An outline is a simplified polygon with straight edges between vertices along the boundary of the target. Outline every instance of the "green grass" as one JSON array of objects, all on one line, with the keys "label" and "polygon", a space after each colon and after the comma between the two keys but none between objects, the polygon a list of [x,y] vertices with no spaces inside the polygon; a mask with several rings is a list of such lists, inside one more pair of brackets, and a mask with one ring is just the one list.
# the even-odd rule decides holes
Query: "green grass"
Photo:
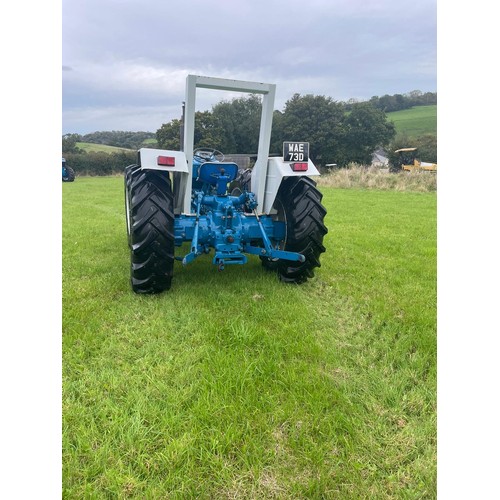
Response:
[{"label": "green grass", "polygon": [[399,134],[405,134],[410,137],[414,137],[426,134],[437,134],[437,105],[429,105],[427,106],[416,106],[410,109],[387,113],[388,120],[394,122],[396,127],[396,132]]},{"label": "green grass", "polygon": [[91,143],[83,142],[76,142],[76,146],[86,152],[100,152],[111,153],[123,151],[133,151],[135,150],[100,144]]},{"label": "green grass", "polygon": [[329,231],[325,243],[327,250],[315,278],[301,286],[286,286],[261,268],[259,260],[251,258],[247,266],[229,266],[220,274],[207,255],[184,268],[177,261],[172,290],[157,296],[137,296],[129,288],[129,261],[123,210],[123,181],[120,177],[84,178],[63,185],[63,498],[436,498],[436,193],[425,193],[323,188]]}]

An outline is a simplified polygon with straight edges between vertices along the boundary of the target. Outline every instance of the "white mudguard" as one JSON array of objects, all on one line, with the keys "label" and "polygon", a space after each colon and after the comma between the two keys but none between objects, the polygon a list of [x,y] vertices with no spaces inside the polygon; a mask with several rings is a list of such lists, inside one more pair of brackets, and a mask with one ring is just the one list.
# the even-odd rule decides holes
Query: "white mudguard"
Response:
[{"label": "white mudguard", "polygon": [[[157,170],[172,172],[177,172],[188,173],[188,168],[186,156],[184,152],[179,151],[145,148],[141,148],[138,152],[140,169]],[[169,157],[168,161],[164,160]],[[164,164],[168,162],[168,166]]]},{"label": "white mudguard", "polygon": [[310,159],[308,161],[308,167],[307,171],[293,171],[290,162],[285,162],[282,157],[272,157],[268,159],[266,185],[264,199],[264,214],[271,214],[272,207],[283,179],[287,177],[296,176],[305,176],[309,177],[314,176],[319,176],[320,173]]}]

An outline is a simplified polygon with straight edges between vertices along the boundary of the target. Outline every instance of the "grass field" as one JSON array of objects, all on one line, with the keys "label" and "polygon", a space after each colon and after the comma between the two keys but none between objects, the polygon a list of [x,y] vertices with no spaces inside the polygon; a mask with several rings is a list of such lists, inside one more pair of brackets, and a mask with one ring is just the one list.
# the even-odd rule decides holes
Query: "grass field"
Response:
[{"label": "grass field", "polygon": [[134,150],[123,148],[112,146],[102,144],[98,144],[83,142],[77,142],[76,145],[79,148],[87,152],[100,152],[111,153],[123,151],[134,151]]},{"label": "grass field", "polygon": [[437,105],[429,105],[427,106],[416,106],[410,109],[387,113],[388,120],[395,123],[397,133],[401,134],[405,134],[411,137],[418,136],[424,134],[437,134]]},{"label": "grass field", "polygon": [[327,249],[315,278],[302,286],[281,285],[273,275],[263,270],[257,257],[244,266],[229,266],[220,274],[207,255],[185,268],[177,261],[172,290],[157,296],[135,296],[129,288],[129,261],[123,209],[123,180],[119,177],[82,178],[63,186],[63,498],[72,498],[398,498],[436,498],[436,193],[323,188],[329,232],[324,243]]}]

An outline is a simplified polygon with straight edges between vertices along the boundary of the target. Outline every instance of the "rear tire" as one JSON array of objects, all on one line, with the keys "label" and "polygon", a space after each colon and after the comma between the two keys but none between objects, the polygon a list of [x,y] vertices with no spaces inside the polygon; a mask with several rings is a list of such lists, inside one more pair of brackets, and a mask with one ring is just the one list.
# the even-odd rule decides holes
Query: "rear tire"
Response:
[{"label": "rear tire", "polygon": [[74,170],[70,167],[66,167],[66,176],[63,176],[62,179],[63,182],[73,182],[75,179],[75,174]]},{"label": "rear tire", "polygon": [[263,266],[269,270],[276,271],[283,282],[301,284],[314,276],[314,268],[320,267],[320,255],[326,250],[323,244],[323,238],[328,231],[324,223],[324,219],[327,213],[325,207],[321,204],[322,195],[316,187],[316,183],[307,177],[288,177],[282,183],[279,189],[274,206],[278,213],[277,218],[286,223],[286,233],[283,250],[301,253],[307,259],[303,262],[297,262],[285,260],[272,260],[261,258]]},{"label": "rear tire", "polygon": [[141,170],[136,166],[130,166],[125,172],[125,183],[126,209],[129,213],[127,226],[130,236],[131,260],[131,283],[133,291],[137,293],[151,294],[158,293],[170,289],[173,275],[175,246],[173,197],[169,175],[161,171],[147,171]]}]

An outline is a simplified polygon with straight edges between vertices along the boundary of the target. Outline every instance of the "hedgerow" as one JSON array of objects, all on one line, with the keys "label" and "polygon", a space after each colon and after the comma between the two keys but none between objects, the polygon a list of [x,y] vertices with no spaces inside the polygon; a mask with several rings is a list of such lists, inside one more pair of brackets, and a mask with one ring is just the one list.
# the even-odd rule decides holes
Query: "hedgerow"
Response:
[{"label": "hedgerow", "polygon": [[64,157],[67,165],[74,169],[76,176],[100,176],[118,174],[123,173],[126,166],[137,162],[137,152],[127,152],[126,151],[113,153],[96,152],[78,153],[66,153]]}]

